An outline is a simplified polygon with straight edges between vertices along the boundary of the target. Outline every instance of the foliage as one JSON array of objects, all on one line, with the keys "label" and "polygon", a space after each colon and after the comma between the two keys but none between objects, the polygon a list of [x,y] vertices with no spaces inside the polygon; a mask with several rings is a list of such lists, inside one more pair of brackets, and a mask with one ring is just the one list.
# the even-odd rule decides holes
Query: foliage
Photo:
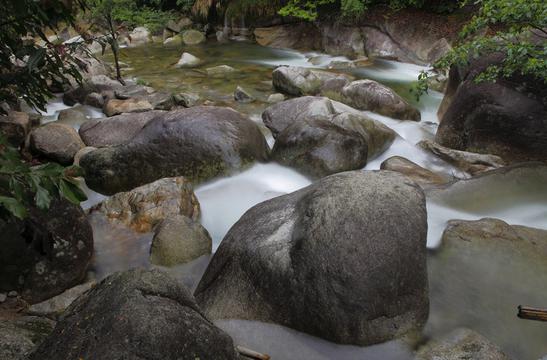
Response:
[{"label": "foliage", "polygon": [[193,7],[195,1],[193,0],[177,0],[176,4],[179,9],[184,13],[190,13]]},{"label": "foliage", "polygon": [[[70,8],[66,6],[64,1],[57,0],[41,1],[29,0],[0,0],[2,11],[0,15],[0,101],[17,98],[23,98],[29,105],[44,111],[47,100],[53,95],[49,89],[48,81],[66,82],[68,78],[80,79],[78,62],[73,56],[79,44],[57,44],[50,41],[46,35],[48,29],[55,30],[60,22],[72,24],[73,18]],[[33,37],[38,37],[44,42],[43,46],[37,45]]]},{"label": "foliage", "polygon": [[[461,32],[459,43],[446,55],[433,65],[436,70],[445,71],[452,66],[467,66],[470,60],[489,54],[496,53],[503,54],[503,61],[499,64],[493,64],[475,78],[475,82],[494,81],[503,77],[508,78],[516,74],[535,77],[547,84],[547,2],[543,0],[480,0],[476,3],[482,5],[477,13]],[[427,91],[427,77],[420,77],[416,91],[418,96]]]},{"label": "foliage", "polygon": [[48,210],[53,197],[62,197],[73,203],[78,204],[86,199],[85,194],[81,191],[75,178],[81,175],[81,169],[74,166],[65,168],[59,164],[51,163],[35,166],[31,166],[22,160],[18,150],[10,146],[4,138],[0,137],[0,216],[3,215],[2,208],[10,214],[21,219],[27,216],[27,208],[35,206],[42,210]]}]

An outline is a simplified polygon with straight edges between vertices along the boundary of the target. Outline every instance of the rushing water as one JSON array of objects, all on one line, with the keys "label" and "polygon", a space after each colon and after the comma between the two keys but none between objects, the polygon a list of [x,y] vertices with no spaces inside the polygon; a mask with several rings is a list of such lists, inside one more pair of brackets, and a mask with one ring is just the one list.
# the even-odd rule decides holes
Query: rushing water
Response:
[{"label": "rushing water", "polygon": [[[444,259],[432,251],[429,260],[431,295],[431,315],[425,331],[428,336],[436,337],[457,327],[464,326],[478,330],[518,359],[536,359],[547,352],[547,329],[544,325],[517,319],[514,314],[517,303],[529,301],[538,306],[547,304],[544,276],[534,277],[524,258],[507,261],[504,254],[493,254],[487,258],[475,259],[466,256]],[[324,68],[333,60],[346,60],[341,57],[268,48],[245,42],[222,44],[211,42],[204,45],[184,48],[153,45],[121,50],[121,60],[126,63],[125,76],[142,80],[157,89],[193,93],[216,104],[230,106],[246,114],[262,127],[271,146],[274,140],[261,122],[260,114],[268,105],[265,99],[274,92],[271,83],[271,71],[277,65],[293,65]],[[429,194],[427,203],[429,228],[428,247],[437,247],[447,221],[451,219],[478,219],[484,217],[497,217],[510,223],[547,228],[547,179],[525,175],[509,180],[500,175],[492,180],[474,179],[463,181],[447,189]],[[225,234],[246,210],[258,203],[309,185],[311,181],[292,169],[272,163],[255,165],[239,174],[213,180],[197,186],[195,191],[202,208],[202,223],[212,235],[215,250]],[[389,85],[421,110],[422,122],[402,121],[370,113],[366,113],[397,131],[399,136],[387,151],[369,162],[365,169],[370,170],[378,169],[382,161],[394,155],[403,156],[431,170],[464,178],[468,175],[416,147],[416,143],[423,139],[433,139],[438,125],[436,113],[443,94],[432,92],[417,102],[408,89],[423,67],[389,61],[375,61],[372,65],[351,70],[352,76],[374,79]],[[231,334],[237,343],[270,354],[275,359],[412,359],[411,349],[397,341],[370,347],[341,346],[281,326],[241,320],[225,320],[216,323]],[[91,215],[95,239],[95,255],[93,269],[97,278],[102,278],[113,272],[137,266],[149,267],[148,254],[152,234],[138,234],[129,229],[111,224],[99,215]],[[205,256],[188,264],[166,269],[191,288],[195,288],[211,257]],[[173,66],[183,51],[188,51],[206,62],[197,69],[178,69]],[[236,72],[226,77],[212,78],[206,75],[204,68],[225,64],[237,68]],[[250,91],[258,100],[248,105],[234,102],[233,92],[238,85]],[[67,108],[57,99],[48,108],[48,121],[54,121],[60,110]],[[88,208],[103,200],[102,196],[86,189],[91,198],[82,207]],[[79,106],[89,118],[102,116],[99,111]]]}]

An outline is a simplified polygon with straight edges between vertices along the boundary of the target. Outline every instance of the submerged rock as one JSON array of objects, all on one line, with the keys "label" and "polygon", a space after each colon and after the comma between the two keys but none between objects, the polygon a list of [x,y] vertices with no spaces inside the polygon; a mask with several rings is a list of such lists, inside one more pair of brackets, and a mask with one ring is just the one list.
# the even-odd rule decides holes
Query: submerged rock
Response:
[{"label": "submerged rock", "polygon": [[230,66],[226,65],[218,65],[218,66],[207,68],[206,71],[207,75],[215,77],[216,76],[222,76],[236,72],[236,69]]},{"label": "submerged rock", "polygon": [[255,99],[250,93],[238,85],[234,93],[234,99],[238,102],[245,103],[249,103],[254,101]]},{"label": "submerged rock", "polygon": [[30,135],[29,142],[31,152],[37,155],[60,163],[64,165],[68,165],[72,164],[76,153],[85,146],[78,133],[74,128],[68,125],[57,123],[50,123],[33,130]]},{"label": "submerged rock", "polygon": [[398,156],[394,156],[387,159],[381,163],[380,169],[395,171],[405,175],[421,186],[440,185],[448,183],[451,179],[422,167],[415,163],[403,157]]},{"label": "submerged rock", "polygon": [[58,200],[54,199],[47,213],[31,207],[29,217],[25,222],[13,219],[8,221],[0,220],[0,232],[2,236],[2,251],[0,251],[0,291],[8,291],[15,290],[21,295],[23,299],[32,304],[52,297],[80,283],[84,278],[93,253],[93,239],[92,230],[84,212],[80,207],[72,204],[65,200]]},{"label": "submerged rock", "polygon": [[153,238],[150,250],[150,263],[163,266],[172,266],[189,262],[203,255],[211,254],[212,250],[212,240],[206,229],[197,222],[185,216],[177,215],[165,219],[158,225]]},{"label": "submerged rock", "polygon": [[405,100],[388,87],[372,80],[358,80],[347,85],[342,90],[343,101],[348,104],[360,110],[367,110],[396,119],[420,121],[421,116],[419,111],[412,106]]},{"label": "submerged rock", "polygon": [[299,191],[263,202],[250,209],[230,230],[215,253],[195,292],[196,298],[208,316],[214,319],[244,319],[276,323],[339,343],[360,345],[364,346],[389,340],[420,328],[426,321],[428,314],[428,284],[426,268],[426,240],[427,226],[425,200],[422,190],[401,174],[388,171],[355,171],[329,176]]},{"label": "submerged rock", "polygon": [[192,185],[188,181],[182,177],[168,178],[161,179],[149,184],[138,187],[128,192],[118,193],[110,197],[96,207],[93,211],[101,211],[108,219],[118,221],[140,232],[147,232],[163,220],[172,216],[183,215],[198,220],[200,213],[199,203],[193,191]]},{"label": "submerged rock", "polygon": [[221,330],[214,326],[202,313],[189,291],[168,275],[157,270],[147,271],[138,269],[112,274],[85,295],[75,301],[53,331],[29,358],[33,360],[64,359],[147,359],[183,360],[208,359],[239,359],[231,338]]},{"label": "submerged rock", "polygon": [[464,328],[460,328],[452,332],[439,341],[427,344],[419,349],[415,360],[458,360],[462,359],[471,360],[510,360],[510,358],[506,355],[495,345],[490,342],[480,334],[472,330]]},{"label": "submerged rock", "polygon": [[198,181],[243,168],[255,160],[264,161],[268,155],[267,143],[256,123],[229,108],[199,106],[164,113],[151,120],[139,133],[126,143],[113,147],[99,149],[85,155],[80,162],[86,173],[86,182],[90,188],[105,194],[113,194],[117,192],[130,190],[136,187],[165,177],[184,176],[190,181]]},{"label": "submerged rock", "polygon": [[502,167],[506,165],[504,161],[500,157],[489,154],[480,154],[450,149],[429,140],[422,140],[416,145],[419,147],[435,155],[449,163],[472,175]]}]

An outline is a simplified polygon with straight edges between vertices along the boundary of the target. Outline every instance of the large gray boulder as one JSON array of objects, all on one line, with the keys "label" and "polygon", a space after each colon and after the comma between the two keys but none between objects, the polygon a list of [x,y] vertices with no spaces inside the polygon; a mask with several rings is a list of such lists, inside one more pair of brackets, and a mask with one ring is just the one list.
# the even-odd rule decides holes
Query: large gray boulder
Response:
[{"label": "large gray boulder", "polygon": [[339,172],[364,168],[367,162],[367,141],[358,133],[344,128],[326,120],[310,118],[295,122],[284,130],[277,137],[272,152],[272,159],[284,165],[290,166],[313,178],[319,178]]},{"label": "large gray boulder", "polygon": [[325,97],[318,97],[306,96],[281,102],[269,107],[263,112],[262,117],[264,123],[271,131],[274,138],[277,138],[280,133],[295,123],[305,120],[324,120],[332,123],[349,131],[359,133],[363,138],[367,145],[367,157],[369,160],[379,155],[389,147],[396,137],[396,133],[388,127],[377,121],[368,117],[360,111],[338,102],[329,99]]},{"label": "large gray boulder", "polygon": [[344,75],[306,68],[293,66],[281,66],[272,71],[272,78],[273,86],[279,91],[293,96],[312,95],[318,95],[326,86],[331,87],[333,82],[337,83],[336,89],[329,89],[332,90],[340,89],[350,82],[350,76]]},{"label": "large gray boulder", "polygon": [[89,120],[80,127],[79,134],[82,139],[87,146],[98,147],[113,146],[123,144],[131,140],[135,135],[141,131],[148,122],[157,116],[163,113],[162,111],[149,111],[147,112],[139,113],[123,114],[107,118],[99,119],[93,119]]},{"label": "large gray boulder", "polygon": [[426,241],[427,225],[425,199],[422,190],[403,175],[388,171],[354,171],[329,176],[299,191],[263,202],[250,209],[229,231],[211,261],[195,292],[195,296],[207,315],[214,319],[236,318],[276,323],[339,343],[361,345],[368,345],[386,341],[420,328],[426,321],[428,314],[428,283],[426,267]]},{"label": "large gray boulder", "polygon": [[24,316],[13,319],[9,319],[2,318],[0,322],[0,359],[5,360],[23,360],[47,337],[54,327],[54,321],[40,317],[28,316]]},{"label": "large gray boulder", "polygon": [[86,173],[86,182],[91,189],[106,194],[110,194],[131,189],[164,177],[184,176],[191,181],[205,180],[231,171],[240,170],[251,162],[267,160],[268,150],[266,141],[258,126],[252,121],[230,108],[198,106],[186,109],[171,111],[160,115],[151,120],[132,140],[117,146],[98,149],[83,156],[80,162]]},{"label": "large gray boulder", "polygon": [[224,359],[238,359],[232,340],[226,333],[216,327],[203,315],[189,291],[168,275],[157,270],[147,271],[138,269],[113,274],[72,304],[54,330],[29,358],[33,360],[74,359],[159,359],[167,360]]},{"label": "large gray boulder", "polygon": [[29,303],[36,303],[57,295],[81,282],[85,277],[93,252],[93,236],[91,227],[84,213],[80,207],[63,200],[53,200],[47,212],[31,208],[28,219],[24,222],[16,219],[0,220],[0,232],[2,236],[2,251],[0,251],[0,292],[16,291]]},{"label": "large gray boulder", "polygon": [[457,150],[477,152],[497,155],[508,161],[547,160],[547,89],[542,80],[523,76],[516,74],[509,78],[499,78],[495,82],[487,81],[478,83],[474,81],[480,72],[503,61],[503,57],[495,54],[478,59],[464,69],[452,68],[448,85],[449,95],[441,108],[441,119],[435,140],[442,145]]},{"label": "large gray boulder", "polygon": [[350,83],[342,89],[343,101],[349,105],[361,110],[368,110],[383,115],[397,119],[419,121],[421,117],[420,112],[400,96],[393,90],[386,86],[372,80],[359,80]]},{"label": "large gray boulder", "polygon": [[493,344],[487,339],[478,333],[472,330],[464,328],[460,328],[453,331],[440,340],[429,343],[419,349],[415,360],[460,360],[464,359],[469,360],[510,360],[510,358],[500,350],[497,346]]}]

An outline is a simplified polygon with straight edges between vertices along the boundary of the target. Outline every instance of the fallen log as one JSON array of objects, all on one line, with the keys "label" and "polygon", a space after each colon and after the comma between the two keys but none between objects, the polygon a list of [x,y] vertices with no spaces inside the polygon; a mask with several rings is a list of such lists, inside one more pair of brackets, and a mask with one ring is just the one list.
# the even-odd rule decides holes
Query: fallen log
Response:
[{"label": "fallen log", "polygon": [[259,353],[253,350],[238,345],[237,347],[236,345],[236,349],[240,354],[253,359],[262,360],[270,360],[270,356],[266,354]]},{"label": "fallen log", "polygon": [[534,320],[539,321],[546,321],[547,323],[547,309],[541,309],[523,306],[519,305],[518,308],[518,312],[517,316],[522,319]]}]

